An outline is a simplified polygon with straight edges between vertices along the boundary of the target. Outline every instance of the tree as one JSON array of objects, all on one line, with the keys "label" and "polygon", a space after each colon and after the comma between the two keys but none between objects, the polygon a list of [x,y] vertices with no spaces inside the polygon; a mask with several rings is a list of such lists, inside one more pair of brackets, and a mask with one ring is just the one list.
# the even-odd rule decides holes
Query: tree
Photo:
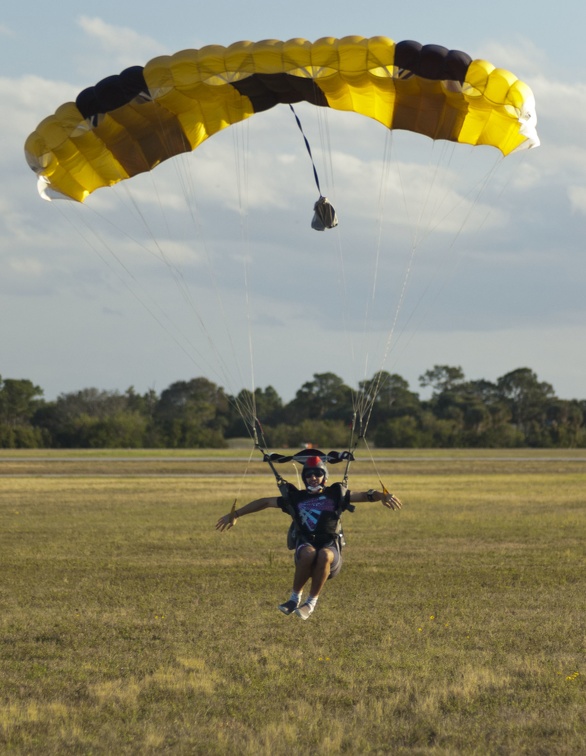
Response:
[{"label": "tree", "polygon": [[329,372],[320,374],[314,374],[314,380],[307,382],[298,390],[294,399],[286,407],[285,415],[287,422],[295,425],[307,419],[316,420],[338,420],[349,421],[353,415],[352,402],[352,390],[344,384],[343,380],[334,374]]},{"label": "tree", "polygon": [[435,365],[432,370],[427,370],[423,375],[419,377],[419,382],[422,387],[432,386],[434,394],[440,394],[446,391],[451,391],[457,388],[463,383],[465,379],[463,371],[461,367],[455,367],[444,365]]},{"label": "tree", "polygon": [[419,417],[423,409],[417,393],[410,391],[408,382],[398,374],[390,374],[385,371],[380,371],[371,379],[360,383],[360,389],[367,401],[372,401],[372,409],[369,424],[374,432],[380,425],[386,423],[389,419],[406,416]]},{"label": "tree", "polygon": [[32,420],[36,412],[41,405],[43,392],[41,388],[33,384],[30,380],[8,379],[3,380],[0,375],[0,447],[7,448],[32,448],[44,445],[45,438],[41,430],[32,426]]},{"label": "tree", "polygon": [[139,397],[131,388],[124,394],[90,388],[75,392],[60,395],[56,401],[42,406],[35,414],[34,423],[45,430],[49,437],[51,446],[62,448],[139,448],[151,445],[152,412],[149,408],[153,398],[150,392],[143,397]]},{"label": "tree", "polygon": [[398,448],[417,448],[422,446],[422,435],[420,425],[416,418],[408,415],[401,416],[389,419],[377,426],[374,432],[374,440],[377,447]]},{"label": "tree", "polygon": [[282,420],[283,403],[281,398],[272,386],[268,386],[266,389],[256,388],[254,394],[248,389],[241,390],[236,398],[231,398],[228,413],[228,420],[226,428],[226,437],[230,438],[246,436],[251,433],[250,420],[254,414],[264,429],[274,426]]},{"label": "tree", "polygon": [[502,398],[507,404],[511,412],[512,421],[524,435],[526,443],[531,446],[542,446],[545,440],[544,432],[548,405],[555,396],[553,388],[549,383],[539,381],[535,373],[528,368],[520,368],[506,374],[497,380],[497,387]]},{"label": "tree", "polygon": [[29,423],[39,405],[43,392],[41,388],[35,385],[29,380],[4,379],[0,375],[0,423],[12,426],[20,425]]},{"label": "tree", "polygon": [[[140,396],[131,386],[124,394],[92,388],[60,395],[56,401],[44,402],[41,389],[28,380],[0,379],[0,448],[52,447],[57,448],[149,447],[164,446],[179,448],[226,446],[225,439],[250,433],[249,421],[256,416],[265,432],[261,444],[292,447],[309,443],[333,448],[346,446],[350,438],[350,424],[355,411],[358,419],[355,438],[366,431],[379,447],[514,447],[531,446],[586,447],[586,400],[565,401],[556,397],[551,384],[540,381],[530,368],[519,368],[504,375],[494,383],[483,379],[467,381],[460,366],[436,365],[419,377],[421,385],[433,388],[431,399],[422,402],[400,375],[382,371],[361,382],[356,394],[334,373],[316,374],[297,391],[294,400],[285,406],[273,386],[242,391],[235,397],[228,397],[222,388],[203,377],[173,383],[158,397],[153,389]],[[246,422],[238,412],[237,404],[244,410]]]},{"label": "tree", "polygon": [[222,388],[205,378],[199,377],[186,382],[182,381],[174,383],[162,393],[155,411],[155,421],[167,446],[174,448],[207,447],[225,447],[223,432],[228,420],[228,398]]},{"label": "tree", "polygon": [[562,447],[581,447],[586,445],[586,431],[584,425],[584,413],[580,402],[573,400],[566,400],[556,399],[548,404],[546,411],[546,423],[552,445]]}]

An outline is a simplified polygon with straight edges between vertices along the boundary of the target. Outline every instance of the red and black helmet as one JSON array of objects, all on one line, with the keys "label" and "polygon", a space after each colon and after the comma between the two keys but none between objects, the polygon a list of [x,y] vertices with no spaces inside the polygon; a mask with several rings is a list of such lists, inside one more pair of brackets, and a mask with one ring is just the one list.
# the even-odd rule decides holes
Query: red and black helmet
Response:
[{"label": "red and black helmet", "polygon": [[324,476],[324,484],[328,477],[328,473],[326,465],[319,456],[311,456],[306,459],[304,465],[302,472],[302,479],[305,481],[308,475],[312,473],[316,473]]}]

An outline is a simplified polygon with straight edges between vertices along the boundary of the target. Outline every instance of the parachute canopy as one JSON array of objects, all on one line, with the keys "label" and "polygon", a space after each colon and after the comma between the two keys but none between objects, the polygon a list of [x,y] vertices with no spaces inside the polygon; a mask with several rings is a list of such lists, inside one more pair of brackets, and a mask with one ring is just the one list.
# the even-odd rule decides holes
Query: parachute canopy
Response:
[{"label": "parachute canopy", "polygon": [[41,192],[83,201],[93,191],[151,169],[172,156],[193,150],[218,131],[281,103],[309,102],[313,105],[357,113],[379,121],[389,129],[404,129],[437,139],[474,145],[491,145],[506,155],[517,149],[537,146],[535,103],[531,89],[511,73],[459,51],[408,41],[396,43],[385,37],[364,38],[355,36],[338,39],[325,37],[313,43],[305,40],[238,42],[227,47],[211,46],[152,59],[145,67],[134,66],[81,92],[74,103],[65,103],[41,122],[24,144],[27,163],[37,173]]}]

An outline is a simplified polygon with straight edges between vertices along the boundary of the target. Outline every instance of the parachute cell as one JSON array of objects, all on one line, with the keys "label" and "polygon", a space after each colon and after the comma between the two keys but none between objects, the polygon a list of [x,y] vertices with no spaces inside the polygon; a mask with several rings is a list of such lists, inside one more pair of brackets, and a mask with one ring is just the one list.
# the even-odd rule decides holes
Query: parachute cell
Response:
[{"label": "parachute cell", "polygon": [[340,39],[324,38],[313,43],[300,39],[285,41],[238,42],[228,47],[210,46],[153,59],[144,67],[134,66],[81,92],[74,103],[67,103],[41,122],[24,144],[27,163],[38,174],[40,189],[82,202],[93,191],[151,169],[172,156],[193,150],[218,131],[281,103],[289,104],[305,101],[317,106],[358,113],[378,121],[388,128],[409,130],[434,139],[495,147],[506,155],[517,149],[537,146],[535,104],[531,89],[511,73],[459,51],[408,41],[396,43],[385,37],[364,38],[355,36]]}]

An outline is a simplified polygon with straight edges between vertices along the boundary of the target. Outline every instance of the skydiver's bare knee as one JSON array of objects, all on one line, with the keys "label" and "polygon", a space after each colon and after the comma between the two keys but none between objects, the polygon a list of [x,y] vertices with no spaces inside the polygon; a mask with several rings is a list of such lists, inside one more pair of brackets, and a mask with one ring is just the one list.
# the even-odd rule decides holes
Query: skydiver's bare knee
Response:
[{"label": "skydiver's bare knee", "polygon": [[296,562],[299,563],[309,565],[313,563],[315,559],[316,555],[316,551],[314,547],[308,544],[304,544],[298,548],[296,555]]},{"label": "skydiver's bare knee", "polygon": [[332,550],[328,548],[323,548],[318,551],[317,558],[317,563],[321,566],[331,565],[334,559],[334,554]]}]

